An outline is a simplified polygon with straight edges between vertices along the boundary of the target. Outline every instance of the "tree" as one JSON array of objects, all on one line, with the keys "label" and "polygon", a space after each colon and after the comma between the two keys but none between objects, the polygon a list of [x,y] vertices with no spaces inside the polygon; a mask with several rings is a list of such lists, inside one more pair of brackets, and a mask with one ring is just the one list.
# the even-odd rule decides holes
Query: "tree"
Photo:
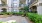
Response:
[{"label": "tree", "polygon": [[29,11],[29,7],[28,6],[24,6],[24,8],[19,9],[24,12],[28,12]]}]

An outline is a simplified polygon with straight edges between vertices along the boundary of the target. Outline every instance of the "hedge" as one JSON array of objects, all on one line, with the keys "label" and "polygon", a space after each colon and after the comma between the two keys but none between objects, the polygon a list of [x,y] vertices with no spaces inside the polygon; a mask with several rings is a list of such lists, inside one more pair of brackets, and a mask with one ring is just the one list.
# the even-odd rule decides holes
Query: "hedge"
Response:
[{"label": "hedge", "polygon": [[0,15],[23,15],[25,13],[21,12],[15,12],[17,13],[13,12],[1,12]]},{"label": "hedge", "polygon": [[35,23],[42,23],[42,15],[38,15],[37,13],[27,13],[27,15],[31,21],[33,21]]}]

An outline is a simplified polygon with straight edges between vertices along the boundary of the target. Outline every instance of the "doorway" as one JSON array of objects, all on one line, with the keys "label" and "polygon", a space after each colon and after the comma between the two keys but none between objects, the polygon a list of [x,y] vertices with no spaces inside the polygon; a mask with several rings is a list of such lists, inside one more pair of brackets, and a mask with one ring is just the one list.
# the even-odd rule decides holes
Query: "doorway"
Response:
[{"label": "doorway", "polygon": [[4,11],[1,12],[7,12],[7,9],[5,8],[0,9]]},{"label": "doorway", "polygon": [[30,8],[32,12],[37,13],[37,6],[33,6]]}]

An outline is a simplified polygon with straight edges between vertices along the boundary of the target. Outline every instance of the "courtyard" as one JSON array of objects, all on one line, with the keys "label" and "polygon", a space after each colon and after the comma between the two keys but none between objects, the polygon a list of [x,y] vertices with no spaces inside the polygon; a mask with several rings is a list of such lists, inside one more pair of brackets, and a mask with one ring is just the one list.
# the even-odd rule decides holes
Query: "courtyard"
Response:
[{"label": "courtyard", "polygon": [[15,23],[42,23],[42,0],[0,0],[0,23],[7,23],[5,22],[12,23],[10,22]]},{"label": "courtyard", "polygon": [[8,17],[1,15],[0,16],[0,21],[4,21],[3,22],[11,20],[16,20],[16,23],[31,23],[29,19],[26,19],[26,17],[18,16],[11,15],[13,16],[6,16]]}]

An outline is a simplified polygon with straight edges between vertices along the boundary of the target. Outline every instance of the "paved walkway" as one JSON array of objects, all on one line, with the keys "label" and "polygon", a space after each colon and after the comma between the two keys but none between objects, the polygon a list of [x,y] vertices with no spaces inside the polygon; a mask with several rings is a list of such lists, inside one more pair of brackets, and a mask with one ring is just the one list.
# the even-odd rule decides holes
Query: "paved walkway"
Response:
[{"label": "paved walkway", "polygon": [[17,23],[28,23],[28,22],[25,17],[17,16],[13,16],[5,18],[0,18],[0,21],[5,21],[12,20],[16,20]]}]

